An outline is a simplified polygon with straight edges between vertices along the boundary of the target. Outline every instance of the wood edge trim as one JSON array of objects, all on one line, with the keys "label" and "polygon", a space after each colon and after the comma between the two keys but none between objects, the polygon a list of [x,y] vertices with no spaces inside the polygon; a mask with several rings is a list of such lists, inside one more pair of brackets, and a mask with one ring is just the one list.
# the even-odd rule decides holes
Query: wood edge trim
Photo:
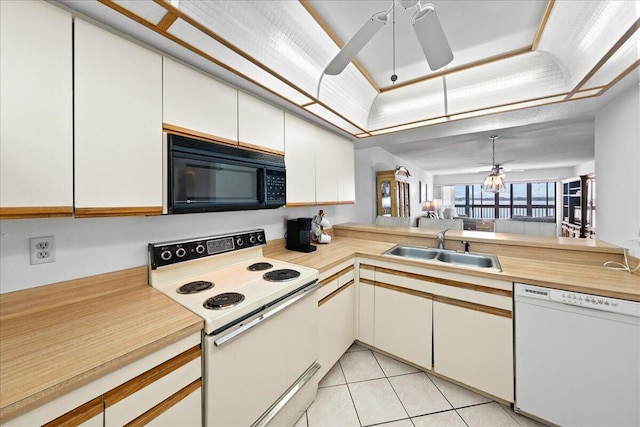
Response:
[{"label": "wood edge trim", "polygon": [[202,378],[197,379],[169,397],[133,420],[125,425],[133,427],[148,425],[147,424],[151,421],[159,416],[194,392],[202,387]]},{"label": "wood edge trim", "polygon": [[43,218],[66,217],[73,217],[73,206],[53,206],[51,207],[0,207],[0,220],[9,219],[20,219]]},{"label": "wood edge trim", "polygon": [[343,269],[338,272],[337,271],[337,275],[341,275],[346,274],[354,270],[355,268],[354,264],[349,266]]},{"label": "wood edge trim", "polygon": [[163,131],[169,133],[192,138],[200,140],[207,142],[218,143],[229,145],[237,146],[239,142],[230,139],[206,133],[174,125],[167,123],[163,123]]},{"label": "wood edge trim", "polygon": [[375,270],[375,267],[371,265],[367,264],[360,264],[359,268],[365,270]]},{"label": "wood edge trim", "polygon": [[353,279],[351,281],[344,285],[340,287],[336,290],[334,291],[330,294],[318,301],[318,307],[322,306],[324,304],[331,299],[355,283]]},{"label": "wood edge trim", "polygon": [[75,208],[75,217],[78,218],[105,217],[128,216],[151,216],[162,215],[163,208],[161,207],[150,206],[152,207],[102,207],[80,208]]},{"label": "wood edge trim", "polygon": [[457,281],[449,279],[445,279],[424,275],[399,271],[382,267],[377,267],[376,271],[389,274],[397,275],[413,279],[431,282],[443,285],[480,292],[507,297],[511,298],[513,294],[511,290],[507,290],[480,285]]},{"label": "wood edge trim", "polygon": [[178,17],[179,16],[169,11],[167,11],[167,12],[157,25],[157,28],[161,31],[165,32],[177,21]]},{"label": "wood edge trim", "polygon": [[434,295],[434,301],[446,304],[468,309],[494,315],[511,319],[512,317],[512,312],[508,310],[493,307],[469,302],[447,297],[436,295]]},{"label": "wood edge trim", "polygon": [[359,283],[362,283],[374,286],[376,285],[376,282],[373,280],[368,279],[364,278],[360,278],[359,281]]},{"label": "wood edge trim", "polygon": [[350,200],[348,201],[339,201],[335,203],[338,205],[346,205],[355,204],[355,200]]},{"label": "wood edge trim", "polygon": [[98,415],[104,411],[103,396],[101,395],[81,405],[43,425],[43,427],[66,426],[79,425]]},{"label": "wood edge trim", "polygon": [[375,286],[398,292],[415,296],[427,299],[434,299],[435,296],[433,294],[425,292],[399,286],[377,281],[375,281]]},{"label": "wood edge trim", "polygon": [[639,17],[620,38],[589,71],[573,89],[569,93],[565,98],[565,101],[570,100],[572,96],[580,90],[606,63],[623,45],[640,27],[640,19]]},{"label": "wood edge trim", "polygon": [[[309,14],[318,24],[337,46],[341,49],[344,47],[344,44],[337,34],[333,30],[321,17],[318,13],[307,0],[299,0],[300,3]],[[380,88],[362,65],[355,58],[351,61],[365,78],[378,93],[380,93]]]},{"label": "wood edge trim", "polygon": [[[396,84],[392,86],[385,87],[380,89],[380,93],[391,91],[422,82],[462,71],[479,66],[484,65],[524,54],[532,52],[530,45],[525,47],[521,48],[465,64],[446,70],[441,71],[419,78]],[[371,132],[376,130],[367,129],[366,132]],[[424,119],[419,121],[424,121]]]},{"label": "wood edge trim", "polygon": [[553,8],[555,4],[555,0],[550,0],[547,4],[546,8],[541,21],[538,27],[531,46],[531,51],[535,51],[537,48],[544,31]]},{"label": "wood edge trim", "polygon": [[109,391],[104,394],[104,401],[105,409],[130,396],[140,390],[201,356],[201,350],[200,345],[197,345],[145,372],[117,387]]},{"label": "wood edge trim", "polygon": [[291,203],[287,202],[285,206],[286,207],[299,207],[316,206],[316,203],[314,202],[293,202]]},{"label": "wood edge trim", "polygon": [[599,91],[595,96],[599,96],[603,94],[612,87],[625,77],[632,71],[640,65],[640,58],[633,63],[626,69],[610,82]]},{"label": "wood edge trim", "polygon": [[320,286],[323,287],[338,279],[338,274],[336,273],[329,276],[320,282]]},{"label": "wood edge trim", "polygon": [[239,146],[256,151],[280,156],[284,156],[286,152],[282,151],[268,148],[240,141],[238,144]]}]

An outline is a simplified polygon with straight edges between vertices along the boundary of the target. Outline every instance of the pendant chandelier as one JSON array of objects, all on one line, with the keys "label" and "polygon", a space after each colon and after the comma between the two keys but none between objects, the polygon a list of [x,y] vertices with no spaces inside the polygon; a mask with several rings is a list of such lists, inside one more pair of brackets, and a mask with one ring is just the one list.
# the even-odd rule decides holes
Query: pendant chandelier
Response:
[{"label": "pendant chandelier", "polygon": [[492,163],[493,166],[491,172],[485,179],[482,186],[482,191],[496,193],[503,191],[505,189],[504,180],[503,181],[504,175],[501,166],[495,163],[495,140],[499,136],[492,136],[488,137],[492,140],[492,146],[493,150]]}]

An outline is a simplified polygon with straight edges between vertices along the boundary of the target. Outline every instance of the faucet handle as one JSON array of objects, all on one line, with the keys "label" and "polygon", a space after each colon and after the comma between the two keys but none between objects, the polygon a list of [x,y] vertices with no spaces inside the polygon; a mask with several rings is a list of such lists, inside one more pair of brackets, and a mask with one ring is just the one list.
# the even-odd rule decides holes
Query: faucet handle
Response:
[{"label": "faucet handle", "polygon": [[470,243],[467,241],[461,241],[461,242],[464,246],[464,251],[465,253],[469,253],[469,247]]}]

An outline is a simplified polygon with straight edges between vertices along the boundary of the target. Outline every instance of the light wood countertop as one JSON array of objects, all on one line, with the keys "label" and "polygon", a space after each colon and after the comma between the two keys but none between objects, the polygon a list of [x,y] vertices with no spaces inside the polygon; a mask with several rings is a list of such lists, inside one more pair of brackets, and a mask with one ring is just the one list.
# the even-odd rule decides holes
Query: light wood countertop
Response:
[{"label": "light wood countertop", "polygon": [[514,257],[502,255],[498,256],[503,271],[499,273],[457,267],[453,266],[392,258],[382,255],[382,253],[393,247],[396,243],[339,237],[334,237],[330,244],[317,245],[317,251],[310,253],[303,253],[287,250],[284,246],[284,240],[270,242],[264,250],[266,256],[318,269],[321,272],[355,256],[363,257],[403,264],[497,279],[531,284],[636,301],[640,301],[640,276],[625,272],[608,270],[601,266],[589,265]]},{"label": "light wood countertop", "polygon": [[132,269],[0,295],[0,421],[11,418],[174,342],[203,328],[203,320],[148,285],[146,266]]}]

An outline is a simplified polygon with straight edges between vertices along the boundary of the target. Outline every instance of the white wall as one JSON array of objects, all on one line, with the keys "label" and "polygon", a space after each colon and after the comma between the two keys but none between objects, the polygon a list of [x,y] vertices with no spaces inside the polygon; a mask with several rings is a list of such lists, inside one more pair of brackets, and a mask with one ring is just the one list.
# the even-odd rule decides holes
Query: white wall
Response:
[{"label": "white wall", "polygon": [[431,199],[433,195],[433,176],[415,165],[394,155],[379,147],[368,148],[355,150],[355,174],[357,202],[355,216],[355,222],[374,224],[376,215],[376,172],[393,169],[397,166],[404,166],[410,171],[410,193],[412,226],[416,226],[417,220],[422,214],[419,198],[419,182],[427,183],[427,199]]},{"label": "white wall", "polygon": [[640,86],[636,83],[601,107],[596,112],[595,125],[596,221],[596,238],[618,245],[632,248],[632,255],[640,258],[640,248],[637,243],[633,245],[626,240],[640,236]]},{"label": "white wall", "polygon": [[[206,213],[144,217],[90,218],[86,219],[67,218],[23,220],[0,220],[0,293],[8,292],[117,270],[146,265],[148,261],[147,243],[206,236],[260,228],[265,228],[267,240],[283,238],[286,230],[286,219],[314,216],[320,208],[324,209],[326,218],[333,224],[354,221],[355,205],[340,205],[253,211]],[[56,262],[32,266],[29,262],[29,238],[55,235],[56,251]]]},{"label": "white wall", "polygon": [[573,176],[576,177],[595,173],[595,160],[592,160],[576,166],[574,168]]}]

